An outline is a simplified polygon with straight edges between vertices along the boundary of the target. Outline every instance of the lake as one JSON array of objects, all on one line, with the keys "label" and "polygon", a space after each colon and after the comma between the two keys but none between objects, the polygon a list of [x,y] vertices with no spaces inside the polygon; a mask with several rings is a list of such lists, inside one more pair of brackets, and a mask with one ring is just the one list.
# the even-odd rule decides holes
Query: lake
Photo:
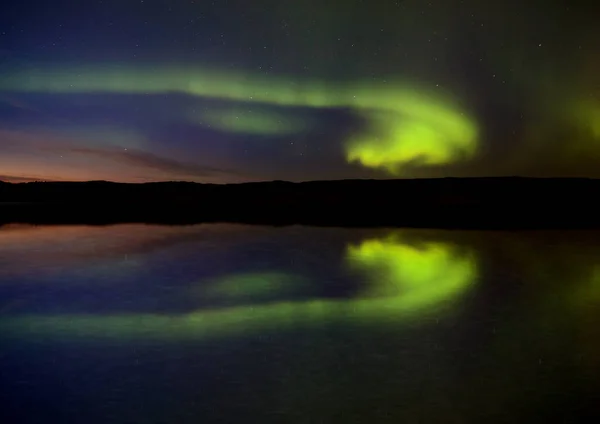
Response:
[{"label": "lake", "polygon": [[163,226],[127,224],[110,226],[40,226],[10,225],[0,227],[0,423],[249,423],[461,423],[576,422],[600,419],[600,231],[464,231],[247,226],[230,224]]}]

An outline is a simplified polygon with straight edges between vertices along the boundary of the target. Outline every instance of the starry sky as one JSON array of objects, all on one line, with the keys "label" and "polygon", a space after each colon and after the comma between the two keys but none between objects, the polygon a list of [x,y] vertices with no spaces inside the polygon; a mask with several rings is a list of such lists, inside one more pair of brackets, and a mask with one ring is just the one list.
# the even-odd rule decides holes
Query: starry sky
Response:
[{"label": "starry sky", "polygon": [[591,1],[521,0],[213,0],[52,0],[5,0],[0,7],[0,181],[57,180],[106,180],[136,182],[171,180],[223,183],[280,179],[298,181],[318,179],[520,175],[527,176],[600,176],[600,7]]}]

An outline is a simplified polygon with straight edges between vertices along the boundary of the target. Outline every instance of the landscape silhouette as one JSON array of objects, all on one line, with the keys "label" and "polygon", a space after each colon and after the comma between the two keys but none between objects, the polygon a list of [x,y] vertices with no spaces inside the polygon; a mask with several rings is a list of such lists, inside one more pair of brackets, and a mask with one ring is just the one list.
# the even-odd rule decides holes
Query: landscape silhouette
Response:
[{"label": "landscape silhouette", "polygon": [[513,177],[465,178],[313,181],[297,183],[278,181],[231,184],[206,184],[186,182],[118,183],[103,181],[77,182],[46,182],[0,183],[0,223],[69,224],[104,224],[130,222],[189,224],[208,222],[230,222],[275,225],[310,225],[329,226],[465,228],[580,228],[597,227],[600,222],[600,204],[595,200],[600,190],[600,180],[571,178],[544,179]]}]

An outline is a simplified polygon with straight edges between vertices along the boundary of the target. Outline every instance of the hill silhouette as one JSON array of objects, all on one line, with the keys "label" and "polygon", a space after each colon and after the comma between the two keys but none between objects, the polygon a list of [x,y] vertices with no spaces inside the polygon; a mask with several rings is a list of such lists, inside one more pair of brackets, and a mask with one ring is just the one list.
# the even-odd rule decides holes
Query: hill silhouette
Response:
[{"label": "hill silhouette", "polygon": [[280,225],[296,224],[342,226],[396,226],[452,228],[567,228],[600,227],[600,179],[547,179],[503,177],[499,178],[446,178],[436,179],[316,181],[296,183],[280,181],[220,185],[185,182],[164,182],[133,184],[102,181],[78,182],[58,182],[0,183],[0,223],[71,223],[104,224],[122,222],[138,222],[176,224],[186,224],[206,222],[232,222]]}]

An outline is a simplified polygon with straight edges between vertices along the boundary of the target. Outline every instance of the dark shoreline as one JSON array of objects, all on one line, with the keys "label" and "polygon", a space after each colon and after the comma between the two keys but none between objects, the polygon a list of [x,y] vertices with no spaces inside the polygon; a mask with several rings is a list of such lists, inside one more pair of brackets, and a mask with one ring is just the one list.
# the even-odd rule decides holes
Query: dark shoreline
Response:
[{"label": "dark shoreline", "polygon": [[218,185],[177,182],[130,184],[102,182],[62,183],[54,182],[9,184],[0,182],[0,224],[17,223],[46,224],[90,224],[94,225],[137,222],[141,223],[184,224],[223,222],[274,225],[302,225],[356,227],[402,227],[476,229],[565,229],[600,228],[600,180],[586,179],[543,179],[508,177],[504,178],[447,178],[443,179],[318,181],[301,183],[275,182]]}]

